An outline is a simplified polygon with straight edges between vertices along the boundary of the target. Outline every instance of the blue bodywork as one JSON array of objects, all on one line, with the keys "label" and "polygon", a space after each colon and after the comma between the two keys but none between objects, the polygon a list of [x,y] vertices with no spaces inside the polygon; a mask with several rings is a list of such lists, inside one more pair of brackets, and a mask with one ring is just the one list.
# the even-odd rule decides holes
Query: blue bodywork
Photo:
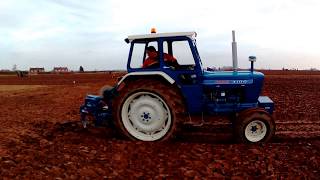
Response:
[{"label": "blue bodywork", "polygon": [[[128,73],[137,72],[155,71],[164,72],[173,79],[176,86],[178,86],[185,100],[188,113],[193,116],[202,113],[211,115],[226,114],[233,114],[251,108],[263,108],[272,115],[274,108],[274,103],[269,97],[263,96],[259,96],[262,89],[264,78],[264,74],[253,71],[207,71],[203,69],[200,56],[198,52],[195,40],[185,36],[178,36],[176,37],[162,37],[151,39],[137,39],[132,41],[129,52],[127,68]],[[85,104],[80,109],[81,116],[84,124],[87,115],[93,115],[96,121],[95,124],[100,125],[103,120],[112,120],[111,102],[117,88],[117,86],[106,93],[107,101],[99,96],[88,95],[85,100]],[[152,68],[134,68],[130,67],[134,49],[136,44],[143,44],[147,48],[150,42],[156,43],[159,54],[160,67]],[[181,41],[188,42],[194,61],[193,65],[184,65],[174,68],[167,66],[164,61],[164,51],[170,54],[174,55],[172,44],[177,41]],[[146,50],[140,62],[146,58]],[[165,42],[167,46],[163,46]]]},{"label": "blue bodywork", "polygon": [[[206,113],[207,114],[219,114],[223,113],[227,114],[239,112],[246,109],[259,107],[263,108],[272,114],[274,109],[274,105],[271,99],[263,96],[259,97],[262,89],[264,78],[264,74],[256,71],[205,71],[202,67],[201,59],[196,46],[196,41],[188,37],[183,36],[179,37],[161,37],[153,39],[141,39],[132,41],[129,54],[127,67],[128,73],[134,72],[157,71],[164,72],[172,78],[180,89],[184,97],[187,104],[187,109],[190,114]],[[150,42],[156,42],[158,46],[160,65],[158,68],[153,68],[149,69],[143,68],[130,68],[131,60],[135,44],[139,44],[144,43],[146,48]],[[173,69],[165,65],[163,58],[163,51],[173,54],[170,43],[175,42],[176,41],[188,41],[194,60],[194,64],[190,66],[185,65],[180,68]],[[168,50],[163,46],[164,42],[168,44]]]},{"label": "blue bodywork", "polygon": [[80,107],[81,120],[84,126],[86,127],[87,121],[86,117],[89,116],[93,116],[95,121],[94,122],[95,126],[100,126],[107,120],[110,122],[112,122],[112,114],[110,105],[109,105],[102,100],[104,99],[100,96],[91,95],[87,95],[85,99],[85,103]]}]

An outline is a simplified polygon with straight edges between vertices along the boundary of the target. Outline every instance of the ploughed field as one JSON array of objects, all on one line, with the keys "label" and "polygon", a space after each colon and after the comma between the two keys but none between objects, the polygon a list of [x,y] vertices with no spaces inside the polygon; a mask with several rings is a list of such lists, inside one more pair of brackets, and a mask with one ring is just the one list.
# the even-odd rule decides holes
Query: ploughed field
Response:
[{"label": "ploughed field", "polygon": [[97,94],[102,86],[107,84],[113,85],[121,74],[98,73],[94,74],[54,74],[34,75],[22,78],[14,76],[0,76],[0,177],[5,178],[35,178],[39,179],[50,178],[73,179],[88,178],[92,179],[111,178],[130,179],[151,177],[156,178],[181,179],[178,177],[203,178],[244,177],[261,178],[290,178],[303,177],[313,179],[320,177],[320,72],[274,71],[265,71],[266,76],[263,94],[271,97],[277,106],[274,114],[276,125],[276,135],[269,144],[253,145],[236,144],[232,137],[232,132],[230,122],[224,120],[212,122],[207,122],[201,127],[184,127],[173,142],[156,142],[152,143],[127,141],[119,137],[112,128],[97,128],[91,127],[86,131],[81,128],[79,121],[79,108],[86,94]]}]

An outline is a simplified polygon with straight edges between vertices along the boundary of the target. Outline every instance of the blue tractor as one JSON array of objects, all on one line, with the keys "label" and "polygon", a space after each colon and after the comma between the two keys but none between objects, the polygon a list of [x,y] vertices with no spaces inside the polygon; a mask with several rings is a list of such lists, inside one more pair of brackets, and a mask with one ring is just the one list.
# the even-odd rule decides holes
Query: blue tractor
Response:
[{"label": "blue tractor", "polygon": [[[264,79],[264,74],[253,70],[253,63],[256,58],[250,55],[251,69],[246,71],[239,71],[237,67],[237,57],[235,37],[233,32],[232,50],[233,54],[233,68],[229,71],[210,71],[203,69],[199,53],[197,49],[195,32],[159,33],[152,32],[151,34],[129,36],[125,40],[130,46],[127,67],[127,73],[112,87],[105,89],[101,96],[88,95],[80,109],[82,124],[86,127],[88,115],[93,115],[96,126],[105,121],[113,122],[119,133],[132,140],[151,141],[162,141],[173,138],[179,127],[193,118],[214,117],[224,115],[229,117],[233,125],[235,138],[240,142],[249,143],[269,142],[275,131],[275,123],[272,115],[274,108],[274,102],[267,96],[260,96]],[[151,45],[156,52],[157,66],[144,67],[149,55],[147,51]],[[176,63],[170,63],[166,60],[168,56],[174,57]]]}]

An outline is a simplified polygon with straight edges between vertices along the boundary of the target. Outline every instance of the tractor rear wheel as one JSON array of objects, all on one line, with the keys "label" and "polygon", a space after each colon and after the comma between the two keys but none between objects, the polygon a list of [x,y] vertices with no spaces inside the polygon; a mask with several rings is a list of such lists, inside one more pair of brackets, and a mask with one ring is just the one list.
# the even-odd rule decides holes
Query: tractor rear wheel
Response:
[{"label": "tractor rear wheel", "polygon": [[120,91],[118,95],[114,100],[112,107],[113,107],[113,116],[115,119],[115,124],[120,132],[120,133],[133,140],[150,141],[163,141],[172,138],[177,128],[177,123],[183,118],[181,118],[184,111],[184,105],[180,94],[177,88],[163,83],[164,82],[148,79],[141,79],[126,84]]},{"label": "tractor rear wheel", "polygon": [[235,134],[235,138],[236,138],[238,142],[247,143],[260,143],[269,141],[271,139],[275,132],[275,123],[272,116],[269,113],[262,109],[258,108],[253,108],[255,109],[249,109],[244,111],[240,113],[235,123],[235,128],[234,130]]}]

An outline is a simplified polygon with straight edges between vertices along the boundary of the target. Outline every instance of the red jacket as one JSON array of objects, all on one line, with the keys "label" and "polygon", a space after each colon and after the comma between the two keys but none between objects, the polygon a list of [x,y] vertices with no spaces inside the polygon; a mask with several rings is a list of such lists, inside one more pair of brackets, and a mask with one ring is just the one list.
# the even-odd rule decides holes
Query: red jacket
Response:
[{"label": "red jacket", "polygon": [[[148,57],[144,62],[142,68],[146,68],[148,67],[156,64],[160,62],[156,59],[158,58],[152,58]],[[176,58],[171,55],[170,55],[166,53],[162,54],[164,55],[164,61],[167,62],[175,62],[177,61]]]},{"label": "red jacket", "polygon": [[159,63],[157,59],[150,58],[148,57],[144,62],[142,68],[147,68],[148,67],[156,64]]},{"label": "red jacket", "polygon": [[164,53],[164,61],[167,62],[176,62],[177,61],[175,57],[173,57],[173,56],[166,53]]}]

